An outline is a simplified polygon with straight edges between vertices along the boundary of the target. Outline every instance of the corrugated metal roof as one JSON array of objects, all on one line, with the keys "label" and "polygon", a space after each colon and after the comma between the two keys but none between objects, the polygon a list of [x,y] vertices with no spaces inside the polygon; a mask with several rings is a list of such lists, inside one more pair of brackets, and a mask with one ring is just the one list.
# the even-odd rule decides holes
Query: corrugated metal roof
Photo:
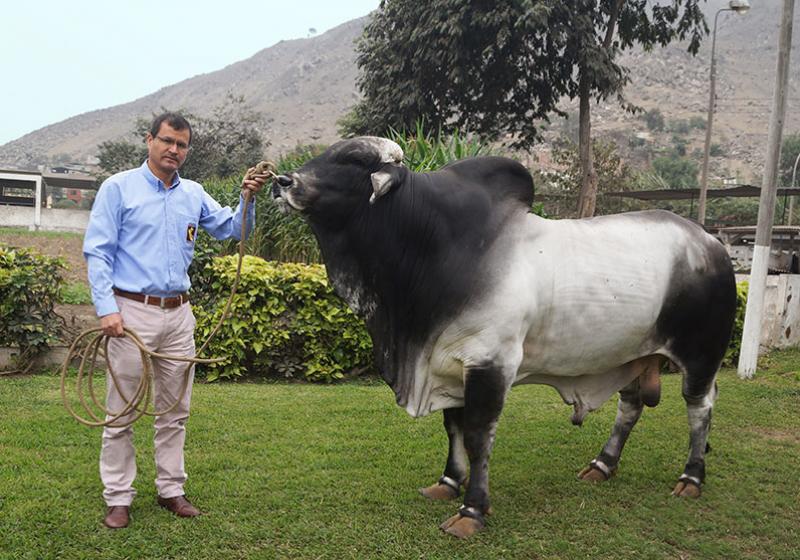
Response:
[{"label": "corrugated metal roof", "polygon": [[[632,198],[642,200],[686,200],[699,198],[700,189],[694,188],[692,189],[667,189],[643,191],[629,191],[605,193],[605,196]],[[749,185],[740,185],[735,187],[712,189],[707,189],[707,198],[744,197],[759,197],[761,193],[760,187]],[[800,195],[800,188],[779,188],[777,191],[777,197]]]},{"label": "corrugated metal roof", "polygon": [[99,188],[94,177],[90,175],[77,173],[56,173],[46,172],[41,174],[46,186],[77,189],[91,189],[95,190]]}]

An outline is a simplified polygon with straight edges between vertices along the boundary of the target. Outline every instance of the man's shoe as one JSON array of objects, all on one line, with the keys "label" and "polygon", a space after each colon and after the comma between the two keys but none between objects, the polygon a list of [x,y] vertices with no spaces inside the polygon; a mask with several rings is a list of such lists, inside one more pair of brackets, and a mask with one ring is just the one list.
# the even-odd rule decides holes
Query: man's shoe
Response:
[{"label": "man's shoe", "polygon": [[201,515],[201,512],[188,501],[185,496],[181,496],[170,498],[162,498],[160,495],[157,499],[157,504],[180,517],[193,517]]},{"label": "man's shoe", "polygon": [[105,526],[112,529],[126,528],[129,523],[129,506],[112,506],[108,507],[104,522]]}]

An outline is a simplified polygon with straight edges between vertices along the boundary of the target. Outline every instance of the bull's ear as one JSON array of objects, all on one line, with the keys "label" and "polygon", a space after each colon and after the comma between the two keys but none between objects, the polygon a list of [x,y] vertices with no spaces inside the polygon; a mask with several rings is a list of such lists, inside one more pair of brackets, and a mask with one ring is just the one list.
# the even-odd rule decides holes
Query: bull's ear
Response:
[{"label": "bull's ear", "polygon": [[373,192],[369,200],[370,204],[374,204],[378,198],[384,195],[399,184],[400,180],[400,174],[401,166],[396,164],[388,164],[383,166],[380,170],[375,172],[370,175]]}]

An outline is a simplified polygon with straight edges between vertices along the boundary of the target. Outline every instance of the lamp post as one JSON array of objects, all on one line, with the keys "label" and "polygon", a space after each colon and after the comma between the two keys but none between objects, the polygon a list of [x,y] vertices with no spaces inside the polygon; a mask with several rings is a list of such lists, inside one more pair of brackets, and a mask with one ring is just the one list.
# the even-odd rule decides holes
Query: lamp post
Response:
[{"label": "lamp post", "polygon": [[742,14],[748,11],[750,7],[748,0],[730,0],[727,8],[722,8],[717,11],[715,15],[712,36],[712,42],[710,72],[710,87],[708,111],[706,125],[706,132],[704,150],[704,155],[698,204],[698,222],[704,225],[706,210],[708,171],[715,96],[715,50],[717,23],[719,14],[724,11],[732,11]]}]

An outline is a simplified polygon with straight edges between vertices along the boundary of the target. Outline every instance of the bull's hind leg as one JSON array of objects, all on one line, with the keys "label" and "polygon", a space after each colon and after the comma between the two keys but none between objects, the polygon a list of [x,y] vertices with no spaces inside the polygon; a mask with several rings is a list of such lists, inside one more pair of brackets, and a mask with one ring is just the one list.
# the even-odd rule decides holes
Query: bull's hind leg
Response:
[{"label": "bull's hind leg", "polygon": [[636,360],[630,363],[630,367],[638,374],[636,378],[619,392],[618,410],[611,434],[600,454],[585,468],[578,475],[579,479],[594,482],[601,482],[609,479],[616,471],[623,448],[631,432],[641,415],[644,405],[652,407],[656,406],[660,399],[660,370],[664,358],[658,355],[651,355]]},{"label": "bull's hind leg", "polygon": [[688,417],[690,432],[690,447],[689,456],[683,473],[673,491],[673,495],[683,497],[699,497],[701,493],[701,487],[705,479],[705,455],[708,450],[708,436],[711,424],[712,410],[718,391],[713,375],[710,380],[702,378],[698,379],[691,376],[691,370],[684,376],[683,387],[683,396],[687,406]]},{"label": "bull's hind leg", "polygon": [[464,445],[464,434],[463,423],[464,407],[445,409],[443,412],[445,429],[448,435],[449,443],[449,449],[447,461],[442,477],[433,485],[420,489],[421,494],[429,499],[440,500],[447,500],[457,498],[460,494],[460,488],[465,483],[468,473],[467,454]]},{"label": "bull's hind leg", "polygon": [[613,428],[610,436],[599,455],[585,468],[578,475],[579,479],[592,482],[601,482],[609,479],[616,471],[623,448],[633,428],[639,419],[644,406],[641,396],[639,379],[637,378],[619,392],[618,410]]},{"label": "bull's hind leg", "polygon": [[485,527],[485,518],[490,512],[488,464],[494,441],[497,423],[505,400],[508,384],[501,367],[489,366],[467,368],[465,374],[465,404],[463,414],[464,444],[469,462],[470,473],[463,505],[456,514],[439,526],[447,533],[460,538],[466,538]]}]

